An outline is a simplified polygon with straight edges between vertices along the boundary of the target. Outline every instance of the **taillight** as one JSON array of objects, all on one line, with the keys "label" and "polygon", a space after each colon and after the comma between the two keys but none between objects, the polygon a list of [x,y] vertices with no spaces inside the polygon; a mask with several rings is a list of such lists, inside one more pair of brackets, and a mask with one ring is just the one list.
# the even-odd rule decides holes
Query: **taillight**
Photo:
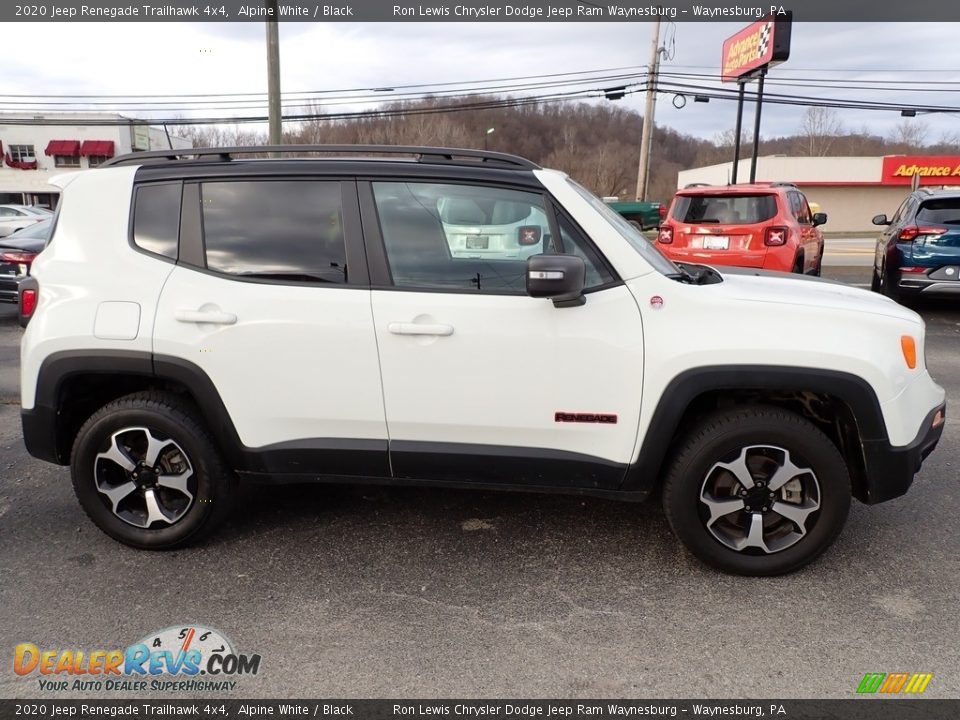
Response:
[{"label": "taillight", "polygon": [[665,205],[664,204],[660,204],[658,210],[659,216],[661,220],[665,218],[667,214],[667,209]]},{"label": "taillight", "polygon": [[13,250],[8,250],[4,251],[0,251],[0,261],[17,264],[31,264],[38,254],[39,253]]},{"label": "taillight", "polygon": [[36,311],[39,299],[39,286],[35,277],[26,277],[20,282],[19,289],[19,322],[22,327],[26,327],[33,314]]},{"label": "taillight", "polygon": [[905,226],[899,234],[898,239],[902,241],[912,241],[922,235],[927,235],[938,236],[947,232],[946,228],[926,226]]},{"label": "taillight", "polygon": [[657,239],[660,244],[669,244],[673,242],[673,236],[674,230],[672,226],[666,225],[662,225],[659,230]]},{"label": "taillight", "polygon": [[784,227],[769,227],[765,229],[764,244],[768,246],[782,246],[786,244],[788,236],[788,228]]},{"label": "taillight", "polygon": [[518,244],[522,246],[531,246],[539,244],[541,239],[541,230],[540,226],[522,226],[518,228]]},{"label": "taillight", "polygon": [[901,273],[922,273],[926,272],[929,268],[923,267],[917,267],[911,266],[909,267],[903,267],[899,268]]}]

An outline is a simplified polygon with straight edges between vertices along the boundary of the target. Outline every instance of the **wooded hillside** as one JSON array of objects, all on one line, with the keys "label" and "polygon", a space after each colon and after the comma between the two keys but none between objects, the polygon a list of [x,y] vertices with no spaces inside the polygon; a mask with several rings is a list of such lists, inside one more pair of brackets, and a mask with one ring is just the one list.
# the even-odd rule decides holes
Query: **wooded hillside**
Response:
[{"label": "wooded hillside", "polygon": [[[489,149],[524,156],[544,166],[563,170],[599,195],[633,199],[636,184],[642,116],[610,102],[602,104],[574,103],[523,104],[511,107],[483,107],[485,101],[502,104],[503,98],[472,98],[459,100],[447,98],[385,105],[378,114],[351,119],[323,119],[321,108],[303,108],[302,115],[321,115],[321,119],[284,123],[285,143],[356,143],[432,145],[483,149],[485,140]],[[957,136],[929,144],[922,119],[906,118],[890,138],[846,130],[836,111],[810,107],[804,117],[801,134],[785,137],[761,137],[760,154],[807,155],[878,155],[907,152],[960,153]],[[709,141],[657,126],[654,134],[649,199],[668,201],[675,190],[678,170],[731,160],[733,152],[733,130],[722,131]],[[238,126],[187,126],[179,132],[199,146],[266,143],[266,133],[251,133]],[[741,157],[749,157],[749,138],[743,138]],[[446,111],[453,105],[464,106],[462,111]]]}]

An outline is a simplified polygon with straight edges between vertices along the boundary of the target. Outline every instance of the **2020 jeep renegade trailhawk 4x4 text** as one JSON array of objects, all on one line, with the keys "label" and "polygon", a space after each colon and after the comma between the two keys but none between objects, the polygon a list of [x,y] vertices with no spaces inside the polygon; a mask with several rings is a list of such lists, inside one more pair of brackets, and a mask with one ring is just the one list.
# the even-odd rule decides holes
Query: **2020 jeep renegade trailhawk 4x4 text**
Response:
[{"label": "2020 jeep renegade trailhawk 4x4 text", "polygon": [[634,500],[660,493],[671,527],[697,557],[728,572],[762,575],[790,572],[818,556],[838,536],[853,497],[871,504],[902,496],[942,432],[946,398],[924,367],[924,325],[917,315],[884,297],[825,281],[672,263],[604,203],[562,174],[504,154],[431,148],[312,146],[281,151],[352,152],[366,157],[238,159],[266,148],[192,150],[184,157],[155,152],[117,158],[98,169],[54,178],[63,191],[52,238],[22,288],[22,429],[32,455],[70,467],[76,494],[91,519],[110,536],[139,548],[172,548],[196,540],[226,517],[237,479],[254,477],[337,482],[381,482],[565,492]]}]

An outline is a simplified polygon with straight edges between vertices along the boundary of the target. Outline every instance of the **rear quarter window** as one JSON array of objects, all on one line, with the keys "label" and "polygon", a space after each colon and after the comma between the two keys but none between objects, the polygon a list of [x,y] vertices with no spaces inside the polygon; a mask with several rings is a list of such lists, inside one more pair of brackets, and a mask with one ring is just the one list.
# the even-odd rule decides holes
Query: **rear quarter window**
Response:
[{"label": "rear quarter window", "polygon": [[744,194],[740,195],[678,195],[672,212],[672,218],[680,222],[695,224],[701,223],[734,224],[754,224],[766,221],[776,216],[777,212],[776,196],[771,194]]},{"label": "rear quarter window", "polygon": [[178,256],[178,248],[182,183],[177,182],[146,185],[137,188],[134,205],[133,234],[134,244],[143,250],[175,260]]}]

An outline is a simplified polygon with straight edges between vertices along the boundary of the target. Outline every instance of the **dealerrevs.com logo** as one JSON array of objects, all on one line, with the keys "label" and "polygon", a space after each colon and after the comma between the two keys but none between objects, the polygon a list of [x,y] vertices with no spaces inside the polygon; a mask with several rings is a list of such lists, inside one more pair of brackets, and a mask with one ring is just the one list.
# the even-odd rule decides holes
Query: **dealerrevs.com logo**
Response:
[{"label": "dealerrevs.com logo", "polygon": [[47,649],[28,642],[18,644],[14,651],[13,669],[18,676],[37,677],[40,690],[46,692],[74,691],[189,692],[232,691],[237,687],[237,676],[258,674],[260,667],[261,655],[237,653],[228,639],[216,629],[195,626],[173,626],[147,636],[124,649],[103,650]]}]

